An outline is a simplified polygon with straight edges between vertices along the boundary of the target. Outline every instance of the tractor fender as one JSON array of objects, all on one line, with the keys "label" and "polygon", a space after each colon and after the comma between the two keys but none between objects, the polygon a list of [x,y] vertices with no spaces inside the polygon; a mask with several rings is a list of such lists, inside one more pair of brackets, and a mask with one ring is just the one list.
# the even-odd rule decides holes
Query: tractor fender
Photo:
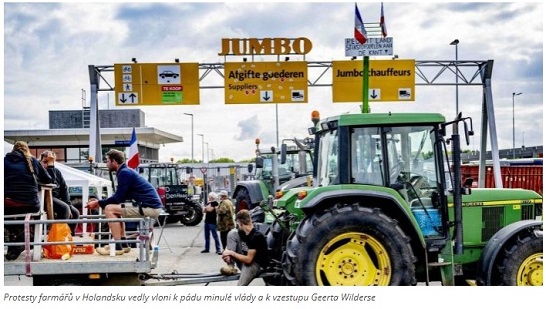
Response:
[{"label": "tractor fender", "polygon": [[[525,229],[531,229],[542,226],[543,222],[536,220],[522,220],[524,221],[519,221],[506,226],[495,233],[487,243],[482,252],[477,268],[477,281],[480,285],[491,286],[491,273],[497,257],[499,253],[504,247],[507,242]],[[542,238],[542,230],[539,230],[540,236]]]},{"label": "tractor fender", "polygon": [[247,181],[243,181],[237,182],[232,198],[235,199],[237,195],[240,188],[245,188],[249,195],[250,200],[253,205],[259,203],[263,200],[267,198],[268,194],[268,189],[262,181],[254,180]]},{"label": "tractor fender", "polygon": [[308,181],[307,180],[308,176],[304,176],[302,177],[295,178],[293,179],[285,182],[279,185],[280,186],[276,188],[276,191],[286,191],[294,188],[307,186],[308,185]]},{"label": "tractor fender", "polygon": [[403,225],[412,226],[411,231],[405,231],[414,239],[418,239],[422,248],[426,248],[426,243],[422,233],[416,231],[420,230],[417,222],[412,215],[411,217],[409,208],[400,195],[382,191],[355,189],[341,189],[322,192],[311,198],[301,209],[307,214],[314,212],[318,209],[322,208],[329,201],[357,201],[363,198],[370,198],[380,200],[387,201],[396,206],[389,209],[386,208],[382,210],[388,215],[395,219]]}]

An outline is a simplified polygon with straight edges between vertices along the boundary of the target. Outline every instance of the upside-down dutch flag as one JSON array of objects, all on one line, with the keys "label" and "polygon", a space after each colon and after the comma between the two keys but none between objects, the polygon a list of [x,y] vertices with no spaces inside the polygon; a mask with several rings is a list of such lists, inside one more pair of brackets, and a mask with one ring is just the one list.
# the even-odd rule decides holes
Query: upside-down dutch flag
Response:
[{"label": "upside-down dutch flag", "polygon": [[127,163],[128,167],[134,169],[138,168],[139,162],[139,155],[138,150],[137,139],[136,135],[135,128],[133,128],[129,151],[129,159]]},{"label": "upside-down dutch flag", "polygon": [[380,26],[382,34],[383,37],[387,37],[387,29],[384,16],[383,3],[382,1],[381,5],[381,9]]},{"label": "upside-down dutch flag", "polygon": [[354,36],[357,41],[361,44],[365,44],[367,40],[367,33],[364,26],[363,22],[356,3],[355,4],[355,21]]}]

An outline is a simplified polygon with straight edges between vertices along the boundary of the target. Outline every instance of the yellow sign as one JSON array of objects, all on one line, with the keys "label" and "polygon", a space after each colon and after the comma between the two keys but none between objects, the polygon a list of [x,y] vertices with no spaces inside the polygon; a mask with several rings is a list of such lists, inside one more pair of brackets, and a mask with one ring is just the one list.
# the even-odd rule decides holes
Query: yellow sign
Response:
[{"label": "yellow sign", "polygon": [[225,99],[225,104],[273,103],[306,103],[308,96],[308,83],[307,62],[239,62],[235,63],[225,63],[224,67]]},{"label": "yellow sign", "polygon": [[[369,94],[368,98],[370,103],[382,101],[415,101],[415,60],[398,60],[370,60],[369,77]],[[332,61],[333,77],[332,90],[334,103],[343,102],[362,102],[363,88],[363,60],[355,60],[351,61]]]},{"label": "yellow sign", "polygon": [[199,105],[199,67],[198,63],[131,63],[129,64],[114,64],[114,70],[115,76],[116,106],[146,105]]}]

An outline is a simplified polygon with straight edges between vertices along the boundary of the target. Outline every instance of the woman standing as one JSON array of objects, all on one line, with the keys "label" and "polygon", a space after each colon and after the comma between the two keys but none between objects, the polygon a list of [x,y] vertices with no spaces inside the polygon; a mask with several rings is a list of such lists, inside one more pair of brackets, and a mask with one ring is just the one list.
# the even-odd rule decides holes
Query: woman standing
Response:
[{"label": "woman standing", "polygon": [[200,253],[208,253],[210,246],[210,235],[212,234],[215,242],[216,252],[218,255],[222,254],[222,251],[220,247],[220,240],[218,236],[217,221],[217,213],[216,211],[218,207],[217,194],[211,191],[208,196],[208,202],[203,211],[205,214],[205,227],[204,231],[205,241],[205,249]]}]

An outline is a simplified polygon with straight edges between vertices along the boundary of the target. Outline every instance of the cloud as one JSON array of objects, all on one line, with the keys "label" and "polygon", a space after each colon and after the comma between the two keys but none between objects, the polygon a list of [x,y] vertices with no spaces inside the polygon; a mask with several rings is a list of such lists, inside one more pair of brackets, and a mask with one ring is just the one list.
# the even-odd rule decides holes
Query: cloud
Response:
[{"label": "cloud", "polygon": [[259,134],[261,130],[261,126],[258,120],[258,117],[259,116],[255,115],[251,117],[244,120],[239,121],[237,125],[239,127],[240,131],[238,135],[235,139],[239,141],[242,141],[254,138],[255,138],[260,135]]},{"label": "cloud", "polygon": [[[48,125],[48,110],[76,110],[82,108],[82,93],[86,93],[83,101],[89,104],[89,65],[110,65],[129,62],[135,56],[140,63],[172,62],[177,57],[182,62],[219,63],[241,60],[238,56],[219,57],[221,38],[308,37],[313,43],[313,50],[305,57],[306,61],[345,60],[343,40],[352,36],[354,4],[329,2],[311,3],[270,2],[252,3],[209,3],[187,2],[153,3],[28,3],[6,2],[4,9],[4,129],[46,129]],[[390,36],[394,37],[394,52],[402,59],[431,60],[454,60],[456,50],[448,44],[455,38],[459,39],[458,54],[460,60],[494,60],[492,87],[499,148],[512,147],[512,92],[524,92],[515,101],[516,134],[517,140],[524,132],[526,145],[541,145],[543,141],[543,116],[543,92],[543,4],[538,2],[446,3],[385,3],[385,13]],[[319,110],[323,117],[349,112],[360,113],[360,103],[332,103],[331,86],[308,87],[309,103],[297,104],[224,104],[223,77],[214,71],[201,79],[200,104],[191,106],[138,106],[144,111],[147,126],[182,136],[185,142],[163,146],[159,152],[161,160],[191,157],[191,120],[182,113],[194,113],[194,134],[202,133],[217,157],[244,159],[252,157],[255,138],[260,138],[264,146],[270,146],[285,138],[306,137],[312,110]],[[416,86],[416,101],[408,103],[371,103],[372,112],[440,112],[450,120],[455,112],[455,87],[451,85]],[[464,115],[473,117],[476,134],[475,146],[479,147],[482,110],[481,87],[459,86],[459,103]],[[365,22],[379,22],[380,2],[358,4]],[[98,104],[101,109],[117,109],[114,91],[99,91]],[[104,89],[115,86],[112,73],[100,82]],[[194,135],[194,152],[197,158],[201,153],[200,140]],[[270,61],[273,57],[255,56],[255,61]],[[326,85],[332,81],[327,71],[322,78]],[[473,73],[467,72],[467,68],[459,68],[470,79]],[[310,71],[310,82],[314,82],[318,76]],[[453,83],[453,79],[447,75],[442,82]]]}]

